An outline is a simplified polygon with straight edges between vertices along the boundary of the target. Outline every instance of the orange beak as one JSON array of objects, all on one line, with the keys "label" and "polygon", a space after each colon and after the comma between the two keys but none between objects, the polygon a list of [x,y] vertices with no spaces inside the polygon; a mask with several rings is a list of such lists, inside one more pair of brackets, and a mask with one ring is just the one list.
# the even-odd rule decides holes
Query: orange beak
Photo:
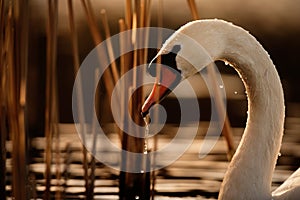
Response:
[{"label": "orange beak", "polygon": [[179,72],[169,67],[163,66],[161,66],[160,76],[160,80],[156,80],[156,82],[154,85],[150,94],[147,98],[142,107],[141,113],[144,118],[147,114],[148,114],[150,109],[154,104],[158,103],[166,97],[171,91],[173,89],[178,85],[181,79],[181,76]]}]

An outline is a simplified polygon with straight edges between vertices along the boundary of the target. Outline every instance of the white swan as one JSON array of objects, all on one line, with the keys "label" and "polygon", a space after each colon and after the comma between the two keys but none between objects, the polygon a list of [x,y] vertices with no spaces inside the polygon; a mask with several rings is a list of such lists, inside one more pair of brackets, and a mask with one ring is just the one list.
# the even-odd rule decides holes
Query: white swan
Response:
[{"label": "white swan", "polygon": [[[232,24],[221,20],[198,20],[186,24],[173,34],[166,42],[158,54],[162,56],[162,63],[170,66],[176,70],[171,70],[167,67],[161,67],[160,72],[160,83],[155,84],[151,93],[145,102],[142,108],[142,113],[146,114],[154,103],[167,95],[167,87],[174,88],[181,80],[199,71],[205,66],[212,62],[212,61],[201,55],[199,45],[203,46],[213,60],[223,60],[232,64],[243,80],[247,92],[248,100],[248,114],[247,125],[241,141],[225,175],[219,194],[219,199],[233,200],[246,199],[260,200],[265,199],[300,199],[300,170],[296,171],[285,183],[271,194],[271,186],[272,176],[280,148],[283,134],[284,115],[285,111],[283,92],[280,80],[276,70],[268,54],[252,35],[243,29]],[[156,76],[156,68],[154,64],[150,64],[148,70],[151,75]],[[154,95],[159,87],[159,95]],[[193,38],[192,43],[188,37]],[[173,73],[176,71],[180,73]]]}]

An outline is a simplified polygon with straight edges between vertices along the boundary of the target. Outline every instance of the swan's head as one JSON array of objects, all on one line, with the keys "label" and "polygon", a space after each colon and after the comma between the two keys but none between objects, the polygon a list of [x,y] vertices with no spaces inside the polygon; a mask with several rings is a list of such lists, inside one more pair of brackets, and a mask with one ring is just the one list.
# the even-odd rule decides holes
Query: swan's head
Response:
[{"label": "swan's head", "polygon": [[199,41],[197,41],[182,31],[181,28],[172,35],[165,43],[161,49],[148,66],[147,71],[150,75],[157,78],[155,83],[150,94],[144,103],[142,107],[142,114],[143,116],[147,115],[150,109],[154,104],[159,102],[165,97],[184,79],[196,73],[213,61],[205,49],[200,45]]}]

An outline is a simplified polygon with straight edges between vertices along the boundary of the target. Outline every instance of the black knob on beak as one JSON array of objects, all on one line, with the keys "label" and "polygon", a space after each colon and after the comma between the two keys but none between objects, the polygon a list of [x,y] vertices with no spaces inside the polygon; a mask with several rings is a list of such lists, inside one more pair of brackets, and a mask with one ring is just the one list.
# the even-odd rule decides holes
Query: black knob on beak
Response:
[{"label": "black knob on beak", "polygon": [[156,67],[157,63],[157,59],[153,59],[155,60],[152,60],[150,64],[149,64],[147,68],[147,72],[153,77],[156,77],[157,74],[156,73],[157,65]]},{"label": "black knob on beak", "polygon": [[[161,57],[161,64],[172,68],[179,72],[181,71],[177,68],[176,57],[178,52],[180,51],[181,47],[180,45],[175,45],[169,53],[160,55]],[[148,65],[147,70],[147,71],[152,77],[156,77],[157,75],[157,67],[158,63],[157,62],[157,58],[156,58],[151,61],[152,62]]]}]

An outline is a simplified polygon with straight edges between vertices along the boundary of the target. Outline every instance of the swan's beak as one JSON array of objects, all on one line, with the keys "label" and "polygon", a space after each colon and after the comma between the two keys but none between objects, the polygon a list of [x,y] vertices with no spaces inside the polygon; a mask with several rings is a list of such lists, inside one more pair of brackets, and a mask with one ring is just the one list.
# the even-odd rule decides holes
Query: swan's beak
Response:
[{"label": "swan's beak", "polygon": [[[156,80],[156,82],[154,85],[150,94],[147,98],[142,107],[141,113],[144,118],[147,114],[148,114],[150,109],[154,104],[158,103],[166,97],[179,83],[181,79],[181,76],[179,72],[169,67],[162,65],[161,67],[159,80]],[[150,65],[148,69],[148,71],[152,76],[156,76],[156,70],[152,70]]]}]

